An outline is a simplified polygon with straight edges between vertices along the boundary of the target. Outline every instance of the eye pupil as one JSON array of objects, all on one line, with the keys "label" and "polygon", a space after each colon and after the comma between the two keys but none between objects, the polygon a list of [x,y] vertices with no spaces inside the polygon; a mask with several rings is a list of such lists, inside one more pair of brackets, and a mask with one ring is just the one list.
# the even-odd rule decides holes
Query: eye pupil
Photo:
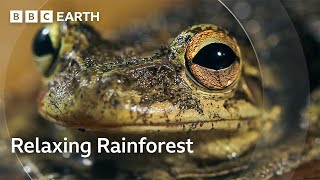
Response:
[{"label": "eye pupil", "polygon": [[49,29],[47,28],[43,28],[38,31],[33,41],[33,51],[34,55],[39,56],[47,55],[49,54],[53,54],[55,53],[55,49],[53,47],[52,42],[49,35]]},{"label": "eye pupil", "polygon": [[224,44],[220,43],[212,43],[208,45],[207,45],[200,50],[193,59],[192,62],[206,68],[217,70],[218,70],[229,67],[232,63],[233,64],[237,57],[233,50],[228,46]]}]

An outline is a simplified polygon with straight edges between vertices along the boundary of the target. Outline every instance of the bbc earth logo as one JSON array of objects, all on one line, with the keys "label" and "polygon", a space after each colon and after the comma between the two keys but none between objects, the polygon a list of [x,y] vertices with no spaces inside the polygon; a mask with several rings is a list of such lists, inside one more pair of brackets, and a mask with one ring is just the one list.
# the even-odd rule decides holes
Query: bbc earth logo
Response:
[{"label": "bbc earth logo", "polygon": [[55,12],[52,10],[10,10],[10,23],[51,23],[55,21],[61,22],[68,21],[81,21],[88,22],[99,21],[100,19],[100,13],[98,12]]}]

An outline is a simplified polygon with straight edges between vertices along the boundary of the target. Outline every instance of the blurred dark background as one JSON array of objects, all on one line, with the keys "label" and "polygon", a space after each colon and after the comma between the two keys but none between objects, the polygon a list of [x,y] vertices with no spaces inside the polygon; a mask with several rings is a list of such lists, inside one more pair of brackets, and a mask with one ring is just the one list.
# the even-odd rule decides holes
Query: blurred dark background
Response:
[{"label": "blurred dark background", "polygon": [[304,52],[307,62],[309,72],[310,86],[311,91],[318,85],[320,84],[320,35],[320,1],[316,0],[281,0],[281,1],[288,13],[295,27],[300,39]]},{"label": "blurred dark background", "polygon": [[[290,18],[299,36],[307,63],[310,83],[310,91],[314,90],[318,86],[319,88],[320,82],[320,7],[320,1],[316,0],[281,0],[281,2],[287,11]],[[314,160],[314,161],[301,166],[294,171],[286,174],[280,177],[277,177],[273,179],[286,179],[290,178],[295,179],[320,179],[320,160]]]}]

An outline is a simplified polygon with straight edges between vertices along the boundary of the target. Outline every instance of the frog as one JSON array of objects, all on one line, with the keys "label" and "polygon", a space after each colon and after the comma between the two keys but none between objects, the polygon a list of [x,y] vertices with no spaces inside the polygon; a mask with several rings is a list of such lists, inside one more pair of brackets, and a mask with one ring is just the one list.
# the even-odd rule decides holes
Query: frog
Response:
[{"label": "frog", "polygon": [[[239,48],[234,38],[225,31],[217,26],[204,24],[194,26],[179,35],[172,43],[170,49],[163,49],[154,56],[137,58],[125,57],[117,61],[118,57],[113,57],[112,54],[118,54],[117,50],[100,39],[82,25],[77,23],[66,24],[53,24],[51,28],[44,28],[36,38],[34,48],[36,56],[42,55],[42,48],[46,46],[48,37],[42,37],[47,30],[52,43],[62,41],[57,57],[56,67],[48,66],[43,69],[44,75],[52,69],[58,73],[47,74],[47,83],[38,100],[39,112],[46,118],[60,125],[80,129],[110,132],[114,131],[130,133],[159,132],[169,133],[173,132],[213,130],[217,131],[250,132],[231,138],[223,139],[222,141],[230,141],[230,144],[239,143],[236,147],[242,147],[246,149],[252,142],[248,139],[256,140],[258,136],[254,131],[259,128],[258,123],[249,122],[262,114],[253,103],[258,103],[254,98],[246,82],[241,79],[241,71],[242,61]],[[198,56],[205,56],[209,52],[221,53],[223,59],[217,61],[222,63],[203,69],[206,65],[201,66],[191,62],[197,51],[204,54]],[[205,154],[217,157],[226,156],[228,152],[214,151]],[[36,60],[40,67],[45,67],[40,63],[49,64],[53,62],[47,62],[41,58]],[[74,53],[71,59],[61,60],[70,53]],[[189,43],[188,52],[184,50],[187,41],[194,41]],[[207,64],[201,61],[206,57],[199,57],[199,63]],[[56,36],[61,40],[52,38],[60,33],[62,37]],[[233,149],[238,154],[242,154],[241,150]],[[202,52],[201,48],[209,48],[210,50]],[[249,141],[240,141],[239,137],[247,139]],[[185,67],[190,63],[190,72]],[[191,61],[186,64],[185,56]],[[112,49],[102,53],[103,49]],[[62,29],[66,29],[66,32],[59,32]],[[95,48],[89,44],[96,44]],[[187,40],[190,36],[193,40]],[[101,101],[97,104],[97,98]],[[73,48],[79,49],[74,52]],[[211,72],[212,67],[216,69]],[[212,76],[212,80],[207,78]]]},{"label": "frog", "polygon": [[[192,157],[198,160],[225,160],[243,155],[257,142],[262,125],[277,123],[281,110],[276,104],[264,116],[259,98],[259,74],[255,68],[250,66],[241,55],[240,48],[235,39],[230,33],[220,27],[210,24],[195,25],[182,32],[170,43],[169,47],[163,47],[150,56],[140,57],[139,53],[128,50],[117,49],[117,46],[101,38],[98,33],[91,28],[80,23],[67,22],[62,24],[56,23],[40,30],[35,39],[34,48],[34,53],[37,57],[36,62],[44,75],[44,89],[38,99],[38,106],[41,116],[62,126],[90,131],[97,131],[125,133],[156,133],[161,134],[181,132],[196,133],[194,140],[199,142]],[[202,176],[188,172],[178,173],[177,177]],[[122,60],[117,55],[122,53]],[[214,62],[207,62],[212,58]],[[251,79],[252,83],[245,80]]]},{"label": "frog", "polygon": [[[142,156],[142,163],[148,162],[150,167],[129,167],[123,172],[132,171],[135,177],[150,179],[156,177],[160,179],[179,178],[216,178],[221,177],[244,178],[267,178],[284,173],[296,167],[302,162],[310,160],[320,154],[310,139],[304,149],[304,154],[300,157],[301,146],[290,143],[296,139],[291,136],[275,147],[269,148],[278,142],[284,132],[281,126],[282,107],[275,102],[265,102],[263,99],[261,73],[252,47],[238,43],[236,37],[219,25],[211,24],[192,24],[177,32],[173,23],[168,32],[155,32],[145,39],[137,40],[133,34],[118,42],[106,39],[90,26],[77,22],[67,22],[63,23],[53,23],[42,29],[36,34],[33,46],[36,64],[43,76],[43,86],[37,102],[39,112],[45,119],[64,127],[86,131],[113,133],[140,137],[147,136],[151,138],[178,141],[190,135],[196,145],[193,154],[173,155],[162,154],[149,161]],[[170,39],[164,45],[154,48],[162,39],[156,35],[170,33]],[[254,157],[252,153],[258,140],[266,147],[257,149]],[[248,165],[253,158],[258,165],[253,167]],[[153,43],[139,42],[150,38]]]}]

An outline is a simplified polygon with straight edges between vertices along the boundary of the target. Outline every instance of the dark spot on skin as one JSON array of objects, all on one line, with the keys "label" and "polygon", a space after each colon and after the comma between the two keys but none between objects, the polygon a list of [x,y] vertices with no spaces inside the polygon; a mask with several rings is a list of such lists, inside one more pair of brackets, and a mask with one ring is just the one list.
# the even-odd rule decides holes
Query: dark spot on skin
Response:
[{"label": "dark spot on skin", "polygon": [[148,121],[146,119],[142,119],[143,124],[147,124]]},{"label": "dark spot on skin", "polygon": [[177,39],[178,44],[181,44],[182,41],[182,43],[185,42],[185,37],[183,36],[179,36]]},{"label": "dark spot on skin", "polygon": [[112,99],[111,101],[111,105],[115,107],[118,107],[116,106],[120,105],[120,101],[117,99]]},{"label": "dark spot on skin", "polygon": [[192,29],[191,30],[190,32],[194,34],[196,34],[202,31],[202,28],[201,27],[197,27]]},{"label": "dark spot on skin", "polygon": [[218,113],[214,113],[213,118],[220,118],[219,114]]},{"label": "dark spot on skin", "polygon": [[223,105],[224,108],[228,110],[228,109],[232,107],[232,105],[229,101],[225,101]]},{"label": "dark spot on skin", "polygon": [[101,89],[99,88],[96,89],[96,94],[100,94],[101,93]]},{"label": "dark spot on skin", "polygon": [[235,93],[234,97],[235,101],[243,99],[241,100],[247,100],[245,101],[251,102],[249,98],[248,97],[245,92],[238,90],[240,91],[235,91]]}]

